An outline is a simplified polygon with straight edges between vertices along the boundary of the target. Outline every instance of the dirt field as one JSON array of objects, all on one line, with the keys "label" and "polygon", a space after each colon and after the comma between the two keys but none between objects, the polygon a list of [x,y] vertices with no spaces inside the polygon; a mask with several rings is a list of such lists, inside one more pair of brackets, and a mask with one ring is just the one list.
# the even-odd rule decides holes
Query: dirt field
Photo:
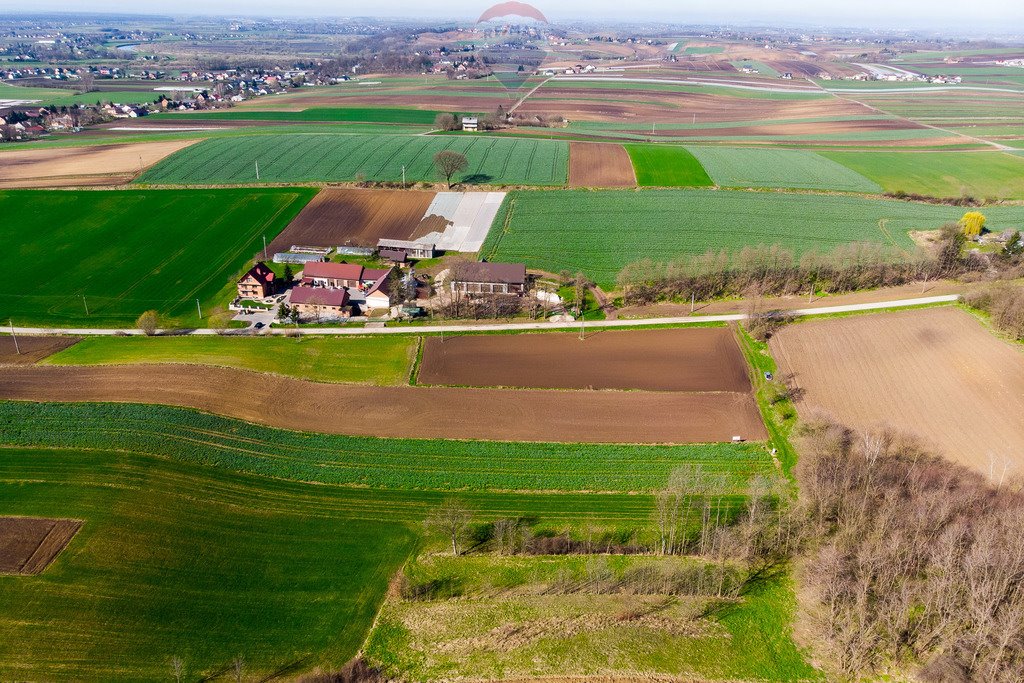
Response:
[{"label": "dirt field", "polygon": [[122,184],[131,180],[136,174],[174,152],[197,142],[197,140],[176,140],[162,142],[102,145],[45,149],[26,149],[0,153],[0,187],[29,187]]},{"label": "dirt field", "polygon": [[636,180],[631,160],[628,154],[622,146],[617,144],[605,144],[570,142],[570,155],[569,186],[574,187],[635,187]]},{"label": "dirt field", "polygon": [[50,565],[80,529],[82,522],[77,520],[18,517],[0,517],[0,574],[37,575]]},{"label": "dirt field", "polygon": [[771,346],[782,376],[800,391],[799,409],[823,409],[853,426],[866,428],[886,424],[917,435],[950,458],[988,474],[992,463],[998,477],[1007,461],[1016,475],[1024,474],[1024,352],[994,336],[967,312],[951,307],[806,322],[786,327],[772,339]]},{"label": "dirt field", "polygon": [[31,365],[44,358],[69,347],[78,342],[80,338],[72,337],[44,336],[40,337],[22,336],[17,336],[17,348],[13,337],[8,336],[0,336],[0,366],[7,365]]},{"label": "dirt field", "polygon": [[444,338],[430,337],[426,341],[418,380],[420,384],[582,389],[636,389],[654,391],[709,391],[750,392],[751,388],[744,360],[732,330],[727,328],[693,328],[683,329],[628,331],[603,331],[589,335],[583,342],[573,332],[532,335],[477,335]]},{"label": "dirt field", "polygon": [[343,434],[394,437],[602,443],[684,443],[729,441],[734,434],[755,441],[767,436],[753,397],[747,392],[652,392],[511,390],[396,386],[384,387],[321,384],[236,370],[175,365],[137,366],[54,367],[40,366],[10,367],[0,374],[0,399],[47,401],[109,401],[155,403],[189,407],[282,428]]},{"label": "dirt field", "polygon": [[269,246],[270,253],[285,251],[292,245],[335,247],[342,245],[376,247],[379,238],[410,239],[415,232],[426,210],[435,196],[434,192],[327,188],[320,191],[316,196]]}]

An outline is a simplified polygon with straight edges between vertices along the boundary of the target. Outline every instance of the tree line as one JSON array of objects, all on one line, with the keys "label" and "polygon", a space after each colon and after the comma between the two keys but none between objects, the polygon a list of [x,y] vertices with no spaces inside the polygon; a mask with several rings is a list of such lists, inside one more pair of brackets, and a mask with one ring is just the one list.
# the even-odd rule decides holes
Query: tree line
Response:
[{"label": "tree line", "polygon": [[793,251],[777,244],[745,247],[737,251],[722,250],[696,255],[684,255],[667,262],[657,262],[647,259],[628,264],[618,275],[617,282],[626,305],[643,305],[664,300],[694,299],[703,300],[733,296],[748,296],[753,289],[761,296],[788,295],[811,291],[841,292],[895,285],[941,277],[951,277],[987,268],[985,259],[974,254],[963,254],[966,238],[960,225],[950,224],[942,229],[933,249],[907,252],[891,246],[874,243],[853,243],[839,246],[829,252],[807,251],[798,258]]}]

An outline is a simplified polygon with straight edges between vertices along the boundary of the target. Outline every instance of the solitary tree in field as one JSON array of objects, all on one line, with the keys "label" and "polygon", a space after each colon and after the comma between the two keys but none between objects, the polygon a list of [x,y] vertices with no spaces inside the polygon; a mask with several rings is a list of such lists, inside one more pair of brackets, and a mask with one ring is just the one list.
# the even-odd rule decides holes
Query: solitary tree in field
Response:
[{"label": "solitary tree in field", "polygon": [[157,310],[148,310],[139,316],[136,322],[136,327],[147,336],[151,336],[155,334],[158,328],[159,321]]},{"label": "solitary tree in field", "polygon": [[439,113],[435,118],[435,127],[443,131],[453,131],[456,129],[457,125],[456,117],[450,113]]},{"label": "solitary tree in field", "polygon": [[449,498],[444,501],[433,511],[425,521],[425,525],[442,533],[451,540],[453,556],[459,554],[459,542],[472,521],[472,511],[457,500]]},{"label": "solitary tree in field", "polygon": [[968,239],[972,239],[980,235],[986,222],[986,218],[982,213],[975,211],[965,213],[960,220],[960,224],[963,230],[964,234]]},{"label": "solitary tree in field", "polygon": [[440,174],[444,176],[449,190],[453,184],[451,180],[455,174],[468,168],[468,159],[462,154],[449,150],[443,150],[436,153],[433,159],[435,167]]}]

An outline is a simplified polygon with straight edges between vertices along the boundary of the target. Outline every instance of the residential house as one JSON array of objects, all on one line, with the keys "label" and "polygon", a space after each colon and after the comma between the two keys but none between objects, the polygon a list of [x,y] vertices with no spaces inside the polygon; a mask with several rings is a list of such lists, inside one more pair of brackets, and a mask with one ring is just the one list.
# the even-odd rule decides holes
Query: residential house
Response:
[{"label": "residential house", "polygon": [[451,290],[471,295],[502,294],[525,294],[527,290],[527,280],[525,264],[478,262],[467,262],[458,264],[452,268],[449,279]]},{"label": "residential house", "polygon": [[479,121],[478,117],[470,117],[462,117],[461,121],[462,125],[462,130],[470,132],[477,132],[479,129]]},{"label": "residential house", "polygon": [[346,318],[351,316],[352,309],[349,303],[349,294],[345,289],[325,287],[296,287],[291,290],[289,303],[292,308],[298,311],[300,318],[316,320]]},{"label": "residential house", "polygon": [[389,276],[395,268],[381,269],[365,268],[359,264],[319,262],[306,264],[300,286],[292,292],[302,289],[344,289],[348,296],[347,302],[361,309],[377,309],[390,307]]},{"label": "residential house", "polygon": [[274,272],[263,262],[258,262],[237,282],[238,296],[243,299],[260,299],[265,298],[275,293],[276,277]]}]

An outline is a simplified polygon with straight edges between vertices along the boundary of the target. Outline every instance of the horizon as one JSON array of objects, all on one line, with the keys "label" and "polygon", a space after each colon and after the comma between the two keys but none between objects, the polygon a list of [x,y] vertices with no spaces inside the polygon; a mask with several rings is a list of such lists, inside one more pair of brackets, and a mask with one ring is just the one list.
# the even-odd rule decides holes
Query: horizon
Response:
[{"label": "horizon", "polygon": [[[1024,3],[1012,3],[1001,0],[980,0],[968,17],[961,16],[959,8],[930,6],[922,0],[906,0],[896,3],[873,0],[853,8],[825,8],[806,0],[797,1],[767,13],[757,3],[742,0],[725,10],[700,2],[684,13],[676,7],[648,4],[626,16],[617,3],[606,0],[585,3],[571,0],[556,6],[534,3],[551,21],[552,25],[581,24],[693,26],[725,28],[772,28],[818,30],[866,30],[892,34],[925,32],[951,37],[991,37],[1005,40],[1024,39]],[[311,19],[337,20],[351,19],[424,21],[464,23],[473,22],[490,4],[456,0],[426,13],[422,5],[415,6],[403,0],[385,0],[375,4],[373,14],[346,12],[344,7],[334,10],[321,0],[299,0],[290,4],[288,12],[281,12],[279,4],[264,0],[247,3],[243,11],[234,0],[203,2],[184,0],[176,4],[173,12],[161,11],[160,3],[143,1],[127,11],[115,0],[72,0],[65,2],[40,0],[27,12],[24,5],[7,0],[0,0],[0,8],[10,16],[72,15],[119,16],[160,16],[174,18],[231,18],[296,20]]]}]

